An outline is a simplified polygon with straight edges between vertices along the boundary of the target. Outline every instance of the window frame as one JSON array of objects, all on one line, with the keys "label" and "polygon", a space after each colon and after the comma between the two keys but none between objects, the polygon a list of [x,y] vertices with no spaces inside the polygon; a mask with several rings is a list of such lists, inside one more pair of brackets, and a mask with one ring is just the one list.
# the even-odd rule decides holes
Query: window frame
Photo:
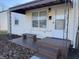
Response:
[{"label": "window frame", "polygon": [[[38,27],[33,27],[33,19],[34,21],[33,16],[33,14],[32,17],[32,27],[35,28],[42,28],[42,29],[47,27],[47,18],[48,20],[47,16],[48,18],[48,14],[47,10],[39,10],[41,11],[32,11],[32,14],[35,12],[39,13],[38,14],[38,20],[37,18],[38,22]],[[44,12],[42,11],[46,12],[46,26],[44,27],[39,27],[41,26],[40,23],[41,19],[40,18],[40,12]],[[43,20],[43,19],[42,18],[42,20]]]},{"label": "window frame", "polygon": [[[55,22],[55,30],[64,30],[65,28],[65,20],[63,19],[56,19]],[[56,25],[56,21],[63,21],[64,23],[63,24],[63,28],[57,28]]]},{"label": "window frame", "polygon": [[15,25],[19,25],[19,20],[17,19],[16,18],[14,23]]},{"label": "window frame", "polygon": [[36,12],[32,12],[32,27],[35,28],[36,28],[40,25],[36,25],[38,26],[36,27],[33,26],[33,21],[36,21],[34,20],[38,21],[39,16],[37,19],[33,19],[33,13],[36,13],[37,11],[37,15],[38,14],[37,10]]}]

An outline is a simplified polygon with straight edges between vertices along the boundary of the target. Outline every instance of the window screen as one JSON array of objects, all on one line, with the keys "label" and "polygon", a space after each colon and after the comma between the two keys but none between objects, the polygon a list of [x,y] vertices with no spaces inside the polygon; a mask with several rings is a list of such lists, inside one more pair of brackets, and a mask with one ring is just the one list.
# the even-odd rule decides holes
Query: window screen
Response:
[{"label": "window screen", "polygon": [[65,27],[65,25],[64,20],[55,20],[55,29],[59,30],[63,30]]}]

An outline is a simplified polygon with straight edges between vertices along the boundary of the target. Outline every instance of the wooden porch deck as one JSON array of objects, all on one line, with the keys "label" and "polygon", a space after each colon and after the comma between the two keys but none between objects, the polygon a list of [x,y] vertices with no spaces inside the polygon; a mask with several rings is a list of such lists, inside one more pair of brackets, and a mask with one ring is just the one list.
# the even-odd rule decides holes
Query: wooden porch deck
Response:
[{"label": "wooden porch deck", "polygon": [[[67,40],[67,47],[66,47],[66,40],[62,40],[62,39],[49,38],[48,36],[47,38],[44,38],[40,40],[37,39],[37,41],[36,42],[33,42],[30,38],[29,39],[24,39],[21,36],[20,38],[17,38],[12,40],[10,40],[12,42],[30,49],[36,52],[35,56],[39,56],[41,59],[64,59],[65,56],[67,55],[68,50],[71,43],[69,40]],[[67,49],[66,49],[67,48]]]},{"label": "wooden porch deck", "polygon": [[32,42],[30,39],[26,39],[26,40],[21,37],[19,38],[18,38],[11,40],[10,41],[17,44],[25,47],[28,48],[32,49],[33,51],[37,51],[38,49],[38,45],[37,47],[36,43]]}]

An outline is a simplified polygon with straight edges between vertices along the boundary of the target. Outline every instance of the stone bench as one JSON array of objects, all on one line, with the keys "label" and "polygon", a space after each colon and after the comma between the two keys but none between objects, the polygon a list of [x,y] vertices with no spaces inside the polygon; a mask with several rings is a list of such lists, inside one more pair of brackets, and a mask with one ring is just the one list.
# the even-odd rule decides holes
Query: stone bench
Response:
[{"label": "stone bench", "polygon": [[32,39],[34,43],[35,41],[36,43],[37,38],[36,40],[36,35],[34,34],[30,34],[27,33],[23,34],[23,39]]}]

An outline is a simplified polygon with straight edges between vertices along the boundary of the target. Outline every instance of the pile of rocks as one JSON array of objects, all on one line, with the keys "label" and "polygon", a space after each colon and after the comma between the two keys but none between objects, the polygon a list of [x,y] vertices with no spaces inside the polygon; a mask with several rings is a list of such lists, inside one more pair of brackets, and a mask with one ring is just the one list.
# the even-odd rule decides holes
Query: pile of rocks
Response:
[{"label": "pile of rocks", "polygon": [[[29,49],[22,46],[18,45],[14,43],[12,43],[6,40],[1,40],[0,43],[0,56],[4,57],[2,58],[5,59],[3,58],[8,59],[28,59],[35,53],[33,51]],[[0,59],[1,59],[1,58],[0,57]]]}]

